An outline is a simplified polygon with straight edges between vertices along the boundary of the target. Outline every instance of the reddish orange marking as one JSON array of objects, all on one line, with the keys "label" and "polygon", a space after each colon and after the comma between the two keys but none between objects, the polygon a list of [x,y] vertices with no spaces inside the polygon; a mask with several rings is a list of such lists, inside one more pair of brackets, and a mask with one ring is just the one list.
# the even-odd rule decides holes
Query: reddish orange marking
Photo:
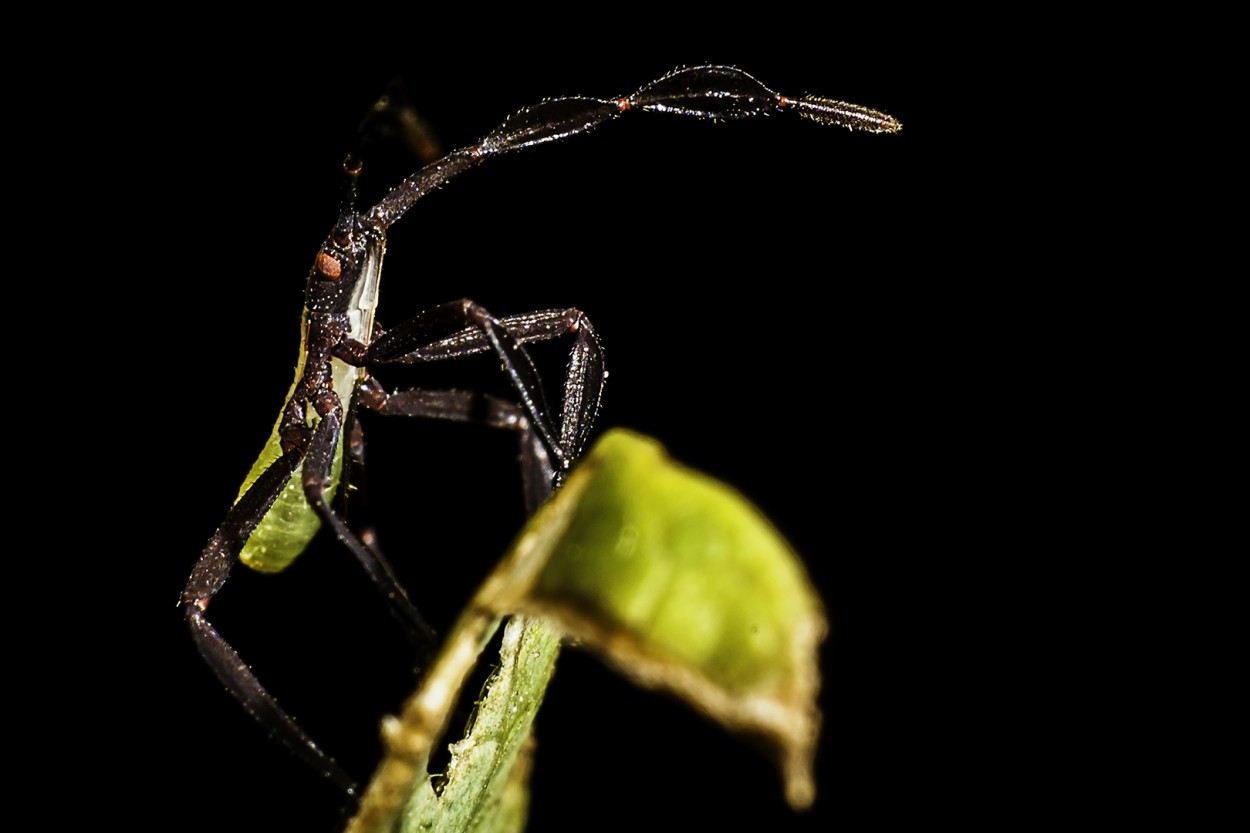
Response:
[{"label": "reddish orange marking", "polygon": [[778,107],[783,108],[790,106],[792,102],[788,97],[783,95],[779,96]]},{"label": "reddish orange marking", "polygon": [[632,109],[632,101],[628,98],[616,99],[616,103],[620,112],[624,112]]},{"label": "reddish orange marking", "polygon": [[328,280],[335,280],[340,277],[342,269],[340,264],[336,259],[325,252],[320,252],[316,258],[315,267],[318,273]]}]

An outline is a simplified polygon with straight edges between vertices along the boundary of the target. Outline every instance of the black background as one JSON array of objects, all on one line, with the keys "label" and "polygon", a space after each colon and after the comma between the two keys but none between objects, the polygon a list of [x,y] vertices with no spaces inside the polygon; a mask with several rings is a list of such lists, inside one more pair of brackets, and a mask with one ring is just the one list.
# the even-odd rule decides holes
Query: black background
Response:
[{"label": "black background", "polygon": [[[495,48],[442,32],[439,45],[336,60],[337,29],[298,44],[299,59],[271,60],[264,42],[222,44],[219,53],[167,56],[176,92],[136,80],[126,96],[147,102],[128,181],[142,207],[126,223],[151,229],[153,262],[135,265],[153,296],[169,296],[167,311],[150,316],[142,348],[176,360],[152,362],[143,447],[156,486],[124,496],[126,517],[160,517],[159,543],[133,578],[144,635],[138,675],[153,675],[116,727],[124,744],[140,737],[161,783],[159,802],[126,799],[128,813],[158,817],[177,829],[338,829],[341,799],[244,716],[198,658],[175,606],[181,583],[264,441],[292,376],[305,274],[336,213],[340,162],[367,107],[396,75],[449,148],[470,144],[518,108],[552,95],[619,96],[681,64],[735,63],[783,94],[815,93],[886,109],[906,125],[901,136],[866,136],[783,116],[724,126],[644,113],[620,119],[586,136],[488,163],[423,201],[393,228],[389,241],[379,318],[384,326],[446,300],[468,296],[500,315],[558,306],[579,306],[602,335],[610,374],[598,429],[625,425],[660,438],[675,457],[732,483],[760,505],[800,551],[829,610],[832,633],[822,649],[824,730],[817,762],[818,804],[805,815],[789,812],[769,761],[672,701],[634,688],[579,651],[566,650],[538,721],[531,829],[727,829],[822,830],[930,819],[938,806],[959,808],[976,791],[959,764],[965,745],[950,703],[980,697],[963,691],[952,655],[957,638],[942,588],[957,584],[984,492],[968,437],[989,420],[978,394],[997,372],[967,361],[982,325],[966,312],[972,288],[950,277],[942,230],[959,225],[942,201],[952,174],[939,145],[931,65],[889,45],[889,28],[807,30],[797,21],[760,22],[760,32],[734,39],[550,37]],[[377,759],[377,721],[412,689],[411,653],[345,550],[323,536],[287,574],[262,578],[240,568],[212,607],[212,618],[269,687],[342,764],[363,780]],[[367,422],[371,493],[381,540],[422,611],[443,631],[522,522],[513,440],[476,428],[377,419]],[[506,391],[491,360],[422,369],[416,383]],[[381,147],[365,160],[363,201],[369,203],[416,166],[397,149]],[[567,346],[535,351],[554,396]]]}]

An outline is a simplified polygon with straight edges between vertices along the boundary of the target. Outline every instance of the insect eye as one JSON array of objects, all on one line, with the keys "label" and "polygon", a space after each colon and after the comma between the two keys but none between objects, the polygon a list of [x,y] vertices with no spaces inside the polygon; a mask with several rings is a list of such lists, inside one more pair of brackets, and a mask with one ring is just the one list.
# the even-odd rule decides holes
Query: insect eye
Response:
[{"label": "insect eye", "polygon": [[340,277],[342,270],[340,262],[333,256],[323,251],[317,255],[314,267],[315,271],[320,278],[327,280],[335,280]]}]

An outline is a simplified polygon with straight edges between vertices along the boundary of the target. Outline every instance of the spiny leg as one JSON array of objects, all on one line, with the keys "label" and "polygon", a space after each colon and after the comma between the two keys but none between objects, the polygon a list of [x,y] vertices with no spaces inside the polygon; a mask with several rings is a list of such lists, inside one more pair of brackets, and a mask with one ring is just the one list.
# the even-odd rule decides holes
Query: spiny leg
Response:
[{"label": "spiny leg", "polygon": [[[355,364],[413,363],[466,356],[495,349],[522,398],[523,408],[490,396],[472,392],[411,389],[388,395],[371,376],[362,383],[358,398],[360,406],[384,414],[472,422],[520,432],[523,489],[526,511],[532,513],[562,480],[569,461],[578,456],[597,413],[604,379],[602,349],[588,319],[575,309],[538,312],[496,320],[474,302],[458,300],[418,315],[376,340],[368,348],[357,342],[346,342],[336,355]],[[321,456],[332,453],[341,417],[334,417],[334,437],[314,435],[313,445],[329,443],[317,448],[318,464],[306,463],[304,473],[309,502],[354,553],[389,602],[404,606],[416,613],[388,563],[376,547],[370,529],[359,536],[325,504],[324,493],[330,473]],[[552,339],[568,333],[578,334],[565,380],[561,424],[557,441],[539,376],[522,343]],[[350,455],[363,472],[363,444],[354,437]],[[335,398],[327,398],[318,410],[341,414]],[[465,330],[466,321],[476,325]]]},{"label": "spiny leg", "polygon": [[[397,355],[389,362],[379,358],[376,363],[409,363],[453,358],[494,350],[521,395],[523,407],[477,392],[410,389],[389,394],[370,376],[362,382],[357,399],[359,406],[383,414],[469,422],[518,431],[526,513],[533,513],[561,482],[571,461],[578,457],[598,410],[604,379],[602,348],[588,319],[575,309],[542,311],[497,320],[473,302],[459,300],[413,318],[375,342],[380,356]],[[325,393],[313,404],[321,417],[309,447],[303,482],[308,503],[335,531],[337,536],[354,553],[389,603],[421,635],[429,629],[411,604],[391,567],[375,545],[375,537],[367,526],[355,531],[329,507],[324,494],[330,482],[330,463],[342,426],[342,410],[337,398]],[[565,380],[563,405],[558,441],[552,425],[542,383],[522,343],[552,339],[572,332],[577,335]],[[335,354],[354,364],[368,365],[373,348],[349,341]],[[353,421],[349,457],[362,475],[364,452],[358,424]]]},{"label": "spiny leg", "polygon": [[[517,406],[494,397],[470,392],[410,390],[388,395],[375,380],[367,379],[362,385],[359,396],[360,406],[385,414],[471,422],[518,431],[520,437],[524,493],[527,512],[532,512],[550,493],[556,478],[545,449],[523,413]],[[420,638],[419,643],[436,644],[435,633],[411,603],[394,570],[375,545],[371,534],[359,535],[330,507],[326,495],[330,482],[335,449],[341,438],[343,411],[339,399],[328,390],[316,394],[312,403],[320,418],[310,440],[302,473],[302,484],[309,504],[353,553],[403,624]],[[355,448],[348,452],[363,469],[363,445],[355,441]]]},{"label": "spiny leg", "polygon": [[304,454],[297,449],[290,449],[267,468],[233,506],[200,555],[185,585],[181,600],[192,636],[201,654],[228,691],[243,705],[244,709],[296,755],[348,794],[356,794],[354,780],[315,744],[263,686],[231,646],[207,620],[206,612],[211,600],[223,586],[244,544],[292,477]]},{"label": "spiny leg", "polygon": [[532,514],[550,494],[555,480],[555,474],[543,443],[531,426],[522,409],[512,403],[489,395],[471,391],[410,389],[388,394],[375,379],[369,378],[362,386],[358,402],[360,407],[388,416],[403,416],[476,423],[492,427],[517,431],[519,440],[524,499],[527,514]]},{"label": "spiny leg", "polygon": [[[580,310],[570,308],[527,313],[499,318],[495,323],[520,345],[551,340],[572,334],[576,336],[565,377],[558,444],[566,466],[580,454],[597,415],[606,376],[602,346],[589,319]],[[494,346],[482,328],[474,326],[460,331],[447,338],[414,349],[390,361],[411,363],[454,358],[491,350]],[[408,344],[378,344],[383,339],[375,339],[374,350],[394,355],[394,351],[408,348]]]},{"label": "spiny leg", "polygon": [[[378,336],[368,347],[350,342],[341,357],[366,366],[434,361],[494,351],[518,393],[523,411],[554,464],[554,486],[561,482],[583,447],[599,409],[605,374],[602,347],[590,321],[577,309],[549,310],[497,319],[477,303],[464,299],[431,309]],[[539,375],[523,345],[530,342],[550,340],[569,333],[576,336],[564,382],[559,430],[554,425]]]}]

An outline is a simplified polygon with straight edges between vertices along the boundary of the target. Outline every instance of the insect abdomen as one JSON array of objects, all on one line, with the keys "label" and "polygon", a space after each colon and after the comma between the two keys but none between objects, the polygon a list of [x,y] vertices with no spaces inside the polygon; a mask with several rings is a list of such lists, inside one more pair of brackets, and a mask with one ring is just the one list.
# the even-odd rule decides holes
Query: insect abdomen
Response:
[{"label": "insect abdomen", "polygon": [[[274,573],[285,569],[296,557],[302,553],[321,526],[321,520],[308,503],[303,493],[301,464],[246,542],[238,558],[249,567],[262,573]],[[261,454],[252,467],[240,491],[240,497],[261,473],[281,455],[276,426]],[[341,444],[336,451],[330,486],[327,491],[327,500],[332,499],[341,473],[342,451]]]}]

